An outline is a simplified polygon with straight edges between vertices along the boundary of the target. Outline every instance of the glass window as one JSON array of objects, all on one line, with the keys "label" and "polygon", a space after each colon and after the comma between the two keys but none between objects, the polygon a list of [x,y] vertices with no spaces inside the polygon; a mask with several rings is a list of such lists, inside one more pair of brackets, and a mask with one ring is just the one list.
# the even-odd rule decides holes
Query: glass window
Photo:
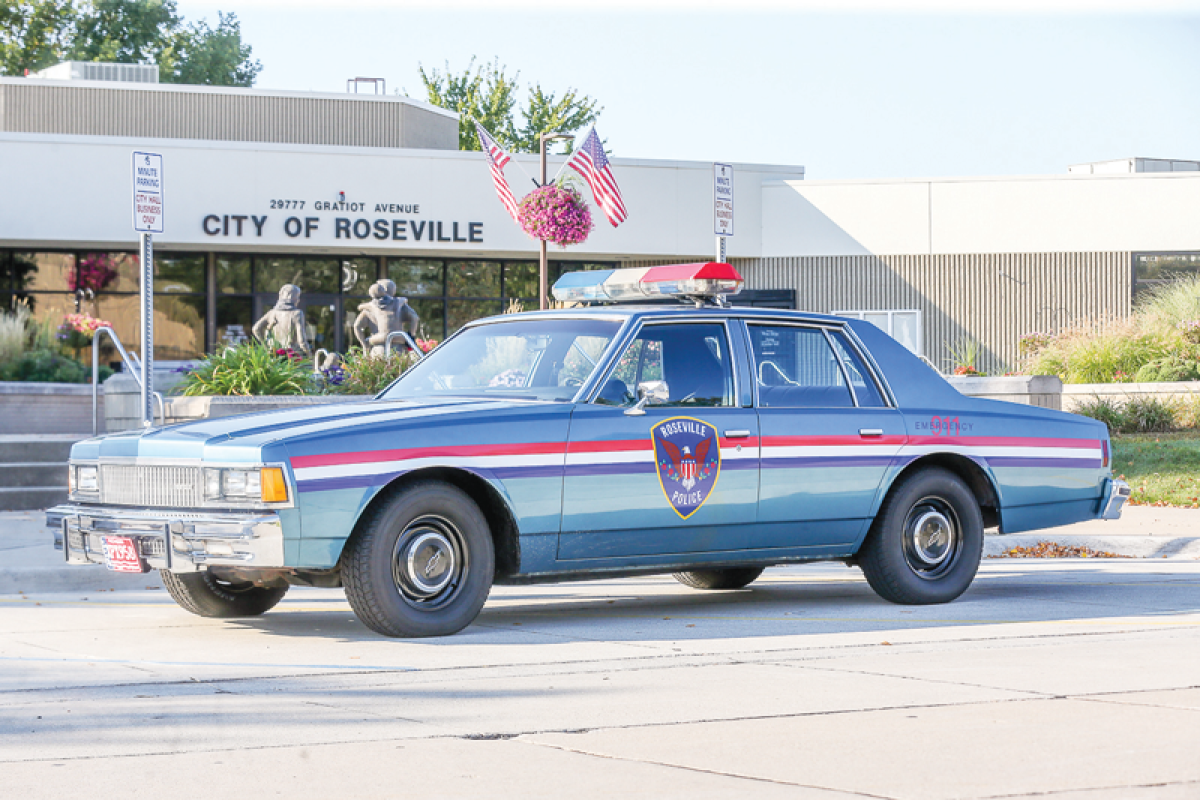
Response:
[{"label": "glass window", "polygon": [[915,354],[922,355],[923,351],[921,314],[921,310],[909,309],[907,310],[847,310],[831,312],[836,315],[870,322],[885,332]]},{"label": "glass window", "polygon": [[217,293],[226,294],[248,294],[252,292],[251,279],[251,260],[247,257],[242,257],[218,254],[215,260],[216,280]]},{"label": "glass window", "polygon": [[253,312],[253,300],[249,297],[217,297],[216,304],[216,340],[213,345],[218,348],[237,344],[250,340],[254,321]]},{"label": "glass window", "polygon": [[637,386],[652,381],[666,381],[668,394],[667,406],[733,406],[733,381],[724,327],[718,324],[694,324],[646,325],[618,360],[617,365],[597,397],[597,403],[627,406],[636,402]]},{"label": "glass window", "polygon": [[341,263],[341,290],[343,294],[360,295],[366,295],[370,286],[378,280],[378,261],[373,258],[356,258],[354,259],[343,259]]},{"label": "glass window", "polygon": [[501,266],[499,262],[476,261],[453,261],[447,263],[447,294],[451,296],[487,298],[492,297],[499,298],[501,294],[500,289],[500,278]]},{"label": "glass window", "polygon": [[446,338],[445,319],[445,305],[444,301],[409,297],[408,304],[416,311],[420,318],[418,329],[420,338],[431,339],[441,341]]},{"label": "glass window", "polygon": [[1166,253],[1162,254],[1134,254],[1134,294],[1162,285],[1171,281],[1200,274],[1200,253]]},{"label": "glass window", "polygon": [[154,288],[155,293],[203,293],[207,291],[205,275],[206,269],[206,257],[202,255],[162,255],[156,254],[154,258],[155,275]]},{"label": "glass window", "polygon": [[302,294],[300,303],[303,308],[305,316],[306,332],[305,336],[312,351],[322,348],[331,352],[337,350],[336,331],[337,303],[326,300],[307,302]]},{"label": "glass window", "polygon": [[[534,308],[537,304],[536,300],[539,292],[539,265],[535,262],[509,262],[504,265],[504,294],[505,298],[532,299]],[[526,309],[530,305],[526,303]]]},{"label": "glass window", "polygon": [[436,260],[402,259],[387,259],[387,277],[396,283],[398,296],[442,296],[444,292],[444,263]]},{"label": "glass window", "polygon": [[834,347],[842,361],[850,380],[858,406],[871,408],[886,407],[882,394],[871,373],[856,351],[850,344],[842,332],[831,332]]},{"label": "glass window", "polygon": [[502,310],[501,303],[499,299],[496,300],[448,300],[447,317],[447,326],[450,333],[456,331],[471,321],[485,317],[500,314]]},{"label": "glass window", "polygon": [[782,408],[825,407],[852,407],[854,402],[834,353],[821,329],[790,326],[752,325],[748,326],[755,363],[755,372],[760,407]]},{"label": "glass window", "polygon": [[133,253],[107,252],[88,252],[80,254],[78,267],[80,288],[91,288],[97,292],[139,292],[141,283],[139,255]]},{"label": "glass window", "polygon": [[591,354],[602,351],[620,327],[620,323],[600,320],[547,320],[543,319],[492,323],[471,327],[449,341],[435,354],[412,367],[384,396],[390,399],[438,395],[569,401],[594,370],[584,366]]},{"label": "glass window", "polygon": [[73,255],[61,253],[16,252],[11,255],[18,291],[48,291],[69,292],[75,290],[75,259]]},{"label": "glass window", "polygon": [[306,294],[338,294],[341,281],[341,262],[333,259],[295,258],[255,258],[254,263],[254,282],[256,293],[277,293],[280,287],[286,284],[296,285]]},{"label": "glass window", "polygon": [[[206,301],[203,296],[160,295],[155,296],[154,325],[154,357],[161,360],[189,360],[202,357],[205,351],[205,325]],[[135,305],[138,298],[131,297]],[[127,345],[129,340],[123,339]]]}]

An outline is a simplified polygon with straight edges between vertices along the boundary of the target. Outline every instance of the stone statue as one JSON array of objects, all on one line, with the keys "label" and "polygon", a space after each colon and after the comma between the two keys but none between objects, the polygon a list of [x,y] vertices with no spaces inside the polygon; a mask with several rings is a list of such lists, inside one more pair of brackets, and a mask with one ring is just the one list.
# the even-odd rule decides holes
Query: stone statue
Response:
[{"label": "stone statue", "polygon": [[381,279],[371,286],[369,290],[372,301],[359,305],[359,313],[353,325],[354,332],[361,346],[372,355],[384,355],[387,336],[393,332],[403,330],[415,338],[419,324],[419,315],[408,303],[406,298],[394,296],[396,289],[395,283],[387,279]]},{"label": "stone statue", "polygon": [[305,356],[309,355],[309,348],[306,337],[306,328],[304,312],[297,304],[301,294],[301,288],[291,284],[285,284],[280,288],[276,305],[254,324],[252,332],[256,339],[264,342],[269,339],[281,348],[289,348]]}]

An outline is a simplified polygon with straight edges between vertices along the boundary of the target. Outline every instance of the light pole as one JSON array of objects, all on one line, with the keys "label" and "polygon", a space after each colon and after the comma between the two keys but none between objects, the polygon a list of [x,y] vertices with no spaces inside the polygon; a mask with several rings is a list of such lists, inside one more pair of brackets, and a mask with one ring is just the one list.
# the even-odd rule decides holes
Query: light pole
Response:
[{"label": "light pole", "polygon": [[[549,290],[548,283],[548,261],[546,240],[542,239],[540,243],[539,278],[539,309],[543,310],[547,308]],[[574,134],[558,133],[543,133],[540,137],[540,185],[545,186],[547,182],[547,143],[557,139],[574,139]]]}]

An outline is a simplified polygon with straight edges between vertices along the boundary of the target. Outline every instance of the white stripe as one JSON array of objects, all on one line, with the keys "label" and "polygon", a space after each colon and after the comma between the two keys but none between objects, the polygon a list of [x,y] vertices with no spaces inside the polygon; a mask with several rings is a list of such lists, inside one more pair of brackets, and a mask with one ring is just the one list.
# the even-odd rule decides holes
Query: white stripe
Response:
[{"label": "white stripe", "polygon": [[488,468],[548,466],[560,466],[563,462],[562,454],[534,454],[529,455],[475,456],[434,456],[402,459],[379,462],[348,464],[298,468],[294,470],[297,480],[314,480],[345,477],[386,474],[392,472],[405,471],[434,466],[450,466]]}]

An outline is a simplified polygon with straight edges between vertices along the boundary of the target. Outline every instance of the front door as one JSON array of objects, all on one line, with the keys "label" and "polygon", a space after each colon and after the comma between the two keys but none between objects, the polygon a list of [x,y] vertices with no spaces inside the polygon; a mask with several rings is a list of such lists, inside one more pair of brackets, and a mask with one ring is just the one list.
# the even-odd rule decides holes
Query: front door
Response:
[{"label": "front door", "polygon": [[[724,322],[644,324],[590,404],[581,402],[573,411],[567,456],[558,559],[620,558],[742,549],[755,519],[758,491],[758,417],[752,408],[738,408],[728,331]],[[638,385],[656,385],[661,392],[665,382],[666,401],[636,409]]]}]

